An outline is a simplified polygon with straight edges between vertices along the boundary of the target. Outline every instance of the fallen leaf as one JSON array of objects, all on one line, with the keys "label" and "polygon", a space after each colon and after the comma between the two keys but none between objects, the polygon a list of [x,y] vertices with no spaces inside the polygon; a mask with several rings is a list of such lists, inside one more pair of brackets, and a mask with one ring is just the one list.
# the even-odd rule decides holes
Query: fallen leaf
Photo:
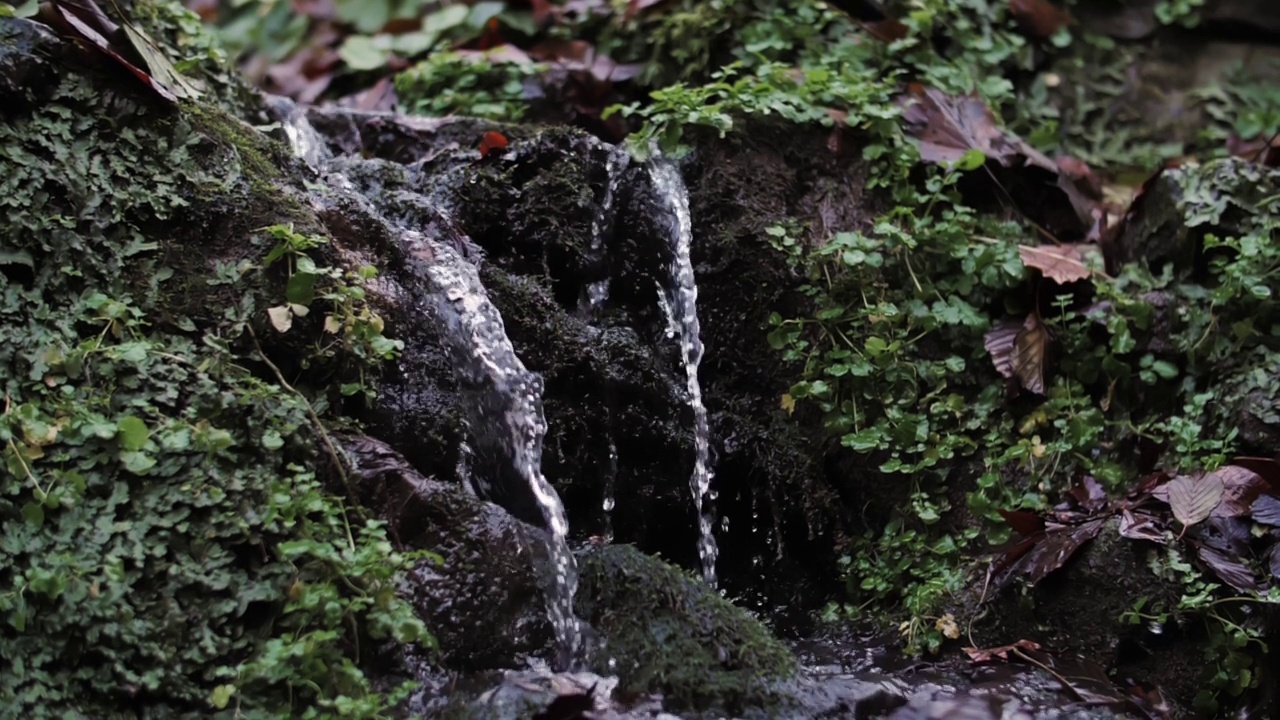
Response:
[{"label": "fallen leaf", "polygon": [[913,84],[898,102],[907,105],[903,115],[907,134],[917,139],[922,160],[934,163],[956,163],[972,150],[980,151],[986,158],[1007,167],[1023,163],[1038,166],[1057,175],[1058,171],[1056,164],[1014,135],[1007,133],[998,126],[994,115],[981,97],[975,94],[955,96]]},{"label": "fallen leaf", "polygon": [[507,148],[509,143],[505,135],[494,131],[484,132],[479,146],[479,150],[481,158],[486,158],[495,153],[499,154]]},{"label": "fallen leaf", "polygon": [[973,663],[987,663],[996,660],[1008,660],[1008,656],[1016,649],[1033,650],[1038,650],[1042,647],[1033,641],[1022,639],[1012,644],[1001,646],[981,649],[974,647],[967,647],[963,650]]},{"label": "fallen leaf", "polygon": [[1167,484],[1168,501],[1175,517],[1186,527],[1192,526],[1206,519],[1221,501],[1224,493],[1223,481],[1214,474],[1198,474],[1193,476],[1178,476]]},{"label": "fallen leaf", "polygon": [[1085,511],[1092,512],[1102,509],[1107,504],[1107,493],[1093,476],[1086,475],[1068,491],[1068,495],[1075,504]]},{"label": "fallen leaf", "polygon": [[1088,279],[1092,274],[1092,270],[1086,265],[1084,252],[1086,248],[1097,248],[1091,245],[1063,244],[1038,246],[1019,245],[1019,255],[1024,265],[1029,268],[1039,270],[1045,278],[1064,285],[1073,282]]},{"label": "fallen leaf", "polygon": [[788,393],[784,393],[780,399],[780,407],[789,415],[794,413],[796,402],[794,397]]},{"label": "fallen leaf", "polygon": [[1034,312],[1027,316],[1022,328],[1015,337],[1010,356],[1010,364],[1012,372],[1024,389],[1043,396],[1045,389],[1045,374],[1047,359],[1047,353],[1050,336],[1048,330]]},{"label": "fallen leaf", "polygon": [[1166,538],[1164,525],[1155,518],[1144,513],[1134,513],[1126,509],[1121,512],[1119,527],[1120,535],[1127,538],[1152,542],[1165,545]]},{"label": "fallen leaf", "polygon": [[959,638],[961,633],[960,628],[953,614],[947,613],[940,617],[935,623],[935,628],[945,637],[953,640]]},{"label": "fallen leaf", "polygon": [[1258,584],[1253,572],[1237,559],[1215,549],[1203,546],[1197,546],[1197,554],[1223,582],[1240,592],[1253,592],[1259,589]]},{"label": "fallen leaf", "polygon": [[1262,457],[1238,457],[1233,460],[1232,464],[1248,469],[1256,473],[1266,481],[1272,493],[1280,495],[1280,464],[1274,458]]},{"label": "fallen leaf", "polygon": [[1011,563],[995,580],[995,587],[999,588],[1004,586],[1014,577],[1022,575],[1032,587],[1066,563],[1080,547],[1097,536],[1107,518],[1096,518],[1082,523],[1069,525],[1050,524],[1038,541],[1015,562]]},{"label": "fallen leaf", "polygon": [[1070,22],[1070,15],[1047,0],[1010,0],[1009,5],[1011,14],[1024,33],[1031,37],[1038,39],[1047,39]]},{"label": "fallen leaf", "polygon": [[910,31],[906,25],[894,18],[888,18],[877,21],[861,22],[862,26],[872,37],[885,43],[889,43],[906,38]]},{"label": "fallen leaf", "polygon": [[293,314],[287,306],[276,306],[268,309],[267,312],[272,325],[278,332],[285,333],[292,327]]},{"label": "fallen leaf", "polygon": [[998,373],[1005,378],[1013,378],[1011,355],[1015,340],[1022,327],[1022,322],[1011,321],[1002,323],[988,332],[984,336],[984,346],[992,358],[993,364]]},{"label": "fallen leaf", "polygon": [[1248,515],[1255,500],[1268,489],[1268,484],[1260,475],[1244,467],[1236,465],[1226,465],[1211,473],[1222,481],[1224,488],[1222,501],[1211,513],[1216,517],[1236,517]]},{"label": "fallen leaf", "polygon": [[1270,495],[1261,495],[1255,500],[1250,509],[1253,520],[1258,523],[1275,527],[1280,527],[1280,499]]},{"label": "fallen leaf", "polygon": [[1031,536],[1044,531],[1045,527],[1044,519],[1034,512],[1023,510],[1016,510],[1010,511],[1001,509],[997,511],[1011,528],[1023,536]]},{"label": "fallen leaf", "polygon": [[1278,543],[1271,548],[1269,560],[1269,568],[1273,577],[1280,579],[1280,543]]}]

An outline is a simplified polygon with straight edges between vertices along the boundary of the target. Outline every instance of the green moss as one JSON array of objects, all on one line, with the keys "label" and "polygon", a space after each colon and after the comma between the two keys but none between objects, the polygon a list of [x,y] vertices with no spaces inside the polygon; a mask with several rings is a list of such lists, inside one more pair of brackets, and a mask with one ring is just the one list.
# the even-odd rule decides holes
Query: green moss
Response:
[{"label": "green moss", "polygon": [[281,281],[260,270],[267,247],[253,244],[252,228],[296,218],[296,209],[254,189],[245,177],[256,174],[260,189],[279,182],[274,157],[246,130],[233,153],[224,137],[198,129],[222,111],[205,108],[200,118],[161,104],[112,75],[67,76],[58,80],[38,109],[10,114],[0,129],[0,450],[0,666],[0,707],[31,718],[128,716],[271,717],[309,712],[374,718],[387,704],[360,670],[372,638],[414,639],[423,627],[393,595],[396,572],[407,560],[393,552],[379,525],[359,525],[321,485],[320,427],[309,399],[279,383],[261,361],[276,339],[262,332],[267,288]]},{"label": "green moss", "polygon": [[735,714],[777,702],[772,683],[793,676],[796,664],[790,652],[769,634],[762,624],[691,576],[626,544],[597,549],[581,558],[577,612],[608,640],[604,655],[617,663],[611,670],[601,667],[600,672],[616,672],[620,679],[619,692],[624,696],[661,692],[669,709],[718,707]]}]

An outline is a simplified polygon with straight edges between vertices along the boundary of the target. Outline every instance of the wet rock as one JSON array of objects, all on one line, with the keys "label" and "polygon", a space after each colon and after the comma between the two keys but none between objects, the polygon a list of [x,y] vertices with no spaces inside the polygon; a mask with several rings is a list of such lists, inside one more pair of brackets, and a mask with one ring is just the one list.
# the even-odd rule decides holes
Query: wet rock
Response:
[{"label": "wet rock", "polygon": [[1080,656],[1117,669],[1121,676],[1152,683],[1166,690],[1177,702],[1189,706],[1200,682],[1202,648],[1197,639],[1182,632],[1175,624],[1129,623],[1122,618],[1144,597],[1144,608],[1176,608],[1184,589],[1178,581],[1155,574],[1152,568],[1160,563],[1161,551],[1156,545],[1121,537],[1118,519],[1107,520],[1097,537],[1082,547],[1068,563],[1032,588],[1010,587],[973,618],[972,637],[978,647],[994,647],[1030,638],[1056,653]]},{"label": "wet rock", "polygon": [[362,503],[388,522],[389,537],[405,548],[430,550],[442,560],[421,560],[409,576],[407,594],[439,643],[441,666],[468,671],[519,666],[527,656],[544,651],[552,637],[546,616],[542,584],[534,569],[534,559],[545,544],[542,531],[519,522],[497,506],[479,500],[457,484],[448,484],[423,476],[385,443],[363,435],[344,438],[341,445],[352,461]]},{"label": "wet rock", "polygon": [[577,607],[580,615],[606,639],[596,663],[602,671],[618,673],[620,697],[632,698],[661,693],[667,708],[682,709],[720,708],[732,714],[741,714],[749,708],[763,708],[778,702],[775,682],[795,674],[795,658],[754,618],[725,600],[697,579],[628,545],[611,545],[592,550],[580,559],[581,576]]}]

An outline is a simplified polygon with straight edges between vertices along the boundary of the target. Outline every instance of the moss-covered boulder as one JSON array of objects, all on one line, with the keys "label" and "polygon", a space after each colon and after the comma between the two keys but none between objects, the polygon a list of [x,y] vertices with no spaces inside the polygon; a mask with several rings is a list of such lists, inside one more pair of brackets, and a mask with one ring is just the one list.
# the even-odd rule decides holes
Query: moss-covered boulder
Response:
[{"label": "moss-covered boulder", "polygon": [[[217,88],[224,69],[209,55],[187,68],[207,81],[200,101],[170,103],[101,54],[39,22],[0,18],[0,68],[31,83],[0,82],[0,322],[0,456],[0,706],[9,714],[42,717],[278,716],[338,705],[369,714],[392,704],[367,677],[372,647],[383,640],[413,641],[424,627],[393,591],[405,560],[386,542],[382,527],[339,499],[344,472],[327,439],[343,384],[373,372],[379,358],[345,342],[324,343],[326,316],[370,319],[363,301],[328,294],[360,284],[342,271],[319,271],[336,260],[322,221],[309,207],[289,148],[264,137],[228,108],[249,112]],[[201,26],[176,3],[133,3],[134,20],[160,43]],[[210,48],[207,38],[186,38],[189,52]],[[317,272],[298,270],[303,255]]]},{"label": "moss-covered boulder", "polygon": [[603,637],[605,643],[597,662],[599,671],[618,674],[620,696],[633,698],[655,693],[664,696],[664,706],[675,710],[717,708],[735,715],[778,702],[776,683],[793,675],[797,666],[791,652],[772,637],[761,623],[692,576],[630,546],[614,545],[591,550],[580,559],[581,575],[576,610]]}]

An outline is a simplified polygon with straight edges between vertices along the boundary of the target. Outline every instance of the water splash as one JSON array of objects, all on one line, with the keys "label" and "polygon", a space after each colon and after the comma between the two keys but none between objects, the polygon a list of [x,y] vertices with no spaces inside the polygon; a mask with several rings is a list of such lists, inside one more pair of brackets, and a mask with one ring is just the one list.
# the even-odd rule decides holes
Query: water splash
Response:
[{"label": "water splash", "polygon": [[[614,216],[614,198],[623,173],[630,161],[630,154],[619,148],[610,148],[605,165],[606,175],[605,189],[592,221],[588,260],[592,266],[602,265],[604,261],[606,237],[611,229]],[[608,298],[610,281],[608,275],[587,285],[581,308],[584,313],[593,316]]]},{"label": "water splash", "polygon": [[712,586],[716,585],[716,565],[718,549],[712,529],[712,518],[702,510],[713,478],[710,454],[710,434],[707,411],[703,402],[697,370],[703,353],[696,307],[698,292],[691,260],[692,224],[687,190],[677,168],[668,161],[657,159],[649,165],[650,177],[660,200],[668,204],[674,221],[669,240],[673,255],[667,287],[660,288],[659,303],[668,317],[668,337],[678,337],[686,373],[688,400],[694,414],[695,466],[690,479],[690,487],[699,521],[698,551],[705,580]]},{"label": "water splash", "polygon": [[290,99],[271,95],[266,102],[267,109],[277,118],[288,140],[294,155],[314,169],[319,169],[323,162],[331,158],[331,154],[324,139],[314,128],[307,117],[306,112]]},{"label": "water splash", "polygon": [[568,520],[559,496],[541,472],[542,441],[547,429],[542,407],[542,378],[524,367],[507,336],[500,313],[490,301],[474,267],[446,243],[428,242],[433,259],[427,269],[438,315],[449,331],[443,334],[461,390],[470,396],[464,406],[474,454],[502,458],[527,482],[549,530],[548,612],[565,664],[577,658],[581,644],[581,626],[572,609],[577,586],[577,565],[567,543]]},{"label": "water splash", "polygon": [[616,444],[611,427],[608,436],[608,464],[605,470],[603,486],[602,508],[604,515],[604,539],[606,543],[612,542],[613,536],[612,513],[616,506],[615,485],[618,469],[618,453]]}]

